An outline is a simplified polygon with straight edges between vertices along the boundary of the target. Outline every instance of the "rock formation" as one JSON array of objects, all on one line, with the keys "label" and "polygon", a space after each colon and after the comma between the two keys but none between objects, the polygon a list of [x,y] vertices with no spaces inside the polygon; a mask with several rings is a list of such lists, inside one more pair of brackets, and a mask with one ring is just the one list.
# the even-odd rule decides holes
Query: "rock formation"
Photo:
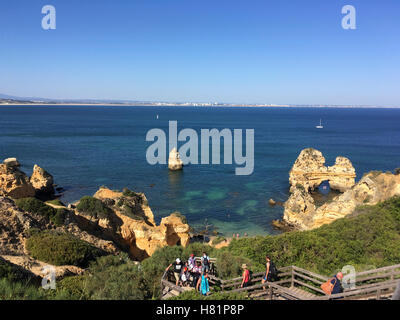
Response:
[{"label": "rock formation", "polygon": [[[132,257],[136,259],[141,260],[152,255],[157,248],[169,245],[170,246],[179,244],[186,246],[189,241],[189,226],[180,215],[175,213],[162,219],[159,226],[156,225],[153,214],[143,193],[135,193],[131,191],[124,193],[111,190],[107,188],[100,188],[93,196],[102,201],[106,206],[110,208],[112,213],[105,219],[95,219],[81,216],[81,214],[75,209],[76,214],[84,220],[90,220],[88,222],[101,228],[101,233],[106,234],[114,241],[122,246],[127,246]],[[88,227],[83,225],[85,222],[81,221],[80,225],[84,228]]]},{"label": "rock formation", "polygon": [[35,164],[33,169],[33,173],[30,179],[30,181],[35,190],[37,196],[51,196],[55,194],[53,176],[43,169]]},{"label": "rock formation", "polygon": [[[348,159],[341,157],[337,157],[335,166],[327,168],[326,173],[333,172],[340,175],[332,175],[327,179],[326,174],[322,179],[320,174],[315,174],[324,162],[321,152],[311,149],[307,149],[302,151],[291,171],[291,194],[284,206],[284,214],[283,221],[290,225],[302,230],[306,230],[313,229],[332,222],[337,219],[342,218],[353,213],[357,206],[364,205],[373,205],[397,195],[400,195],[400,176],[391,173],[371,172],[367,174],[356,184],[348,188],[351,181],[354,169]],[[330,201],[317,208],[315,204],[314,200],[309,191],[314,189],[321,181],[330,180],[337,189],[342,190],[346,189],[343,193],[335,197]],[[296,174],[300,172],[299,167],[303,167],[304,175]],[[310,169],[305,168],[308,163],[310,165]],[[335,170],[329,169],[336,167]]]},{"label": "rock formation", "polygon": [[315,228],[333,221],[353,213],[357,206],[366,205],[374,205],[380,202],[396,196],[400,196],[400,175],[395,175],[389,172],[385,173],[373,171],[367,174],[352,188],[340,195],[334,198],[332,202],[326,203],[317,209],[312,221],[311,228]]},{"label": "rock formation", "polygon": [[2,162],[8,166],[13,167],[19,167],[20,165],[20,164],[17,159],[18,158],[8,158],[6,159]]},{"label": "rock formation", "polygon": [[180,170],[182,170],[183,166],[183,162],[180,158],[179,152],[178,152],[176,148],[173,148],[170,153],[169,155],[168,164],[168,168],[173,171]]},{"label": "rock formation", "polygon": [[35,195],[35,190],[29,180],[25,173],[19,170],[17,166],[7,164],[3,163],[4,164],[0,164],[0,195],[7,196],[15,199],[27,197],[31,197]]},{"label": "rock formation", "polygon": [[293,192],[296,188],[299,185],[303,186],[306,191],[312,191],[324,181],[329,181],[331,188],[343,192],[352,187],[355,183],[355,179],[356,175],[355,170],[350,160],[344,157],[337,157],[334,166],[325,166],[325,159],[320,151],[310,148],[301,151],[301,152],[294,164],[289,174],[289,182],[291,186],[290,192]]}]

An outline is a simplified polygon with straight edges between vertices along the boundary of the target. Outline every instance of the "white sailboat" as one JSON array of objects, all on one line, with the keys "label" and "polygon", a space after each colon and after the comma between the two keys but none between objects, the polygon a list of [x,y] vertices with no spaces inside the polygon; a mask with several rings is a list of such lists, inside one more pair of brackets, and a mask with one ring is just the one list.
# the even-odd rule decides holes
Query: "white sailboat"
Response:
[{"label": "white sailboat", "polygon": [[157,118],[156,116],[157,120],[159,119],[159,115],[157,113]]},{"label": "white sailboat", "polygon": [[322,124],[322,120],[320,118],[320,124],[315,127],[318,129],[322,129],[323,128]]}]

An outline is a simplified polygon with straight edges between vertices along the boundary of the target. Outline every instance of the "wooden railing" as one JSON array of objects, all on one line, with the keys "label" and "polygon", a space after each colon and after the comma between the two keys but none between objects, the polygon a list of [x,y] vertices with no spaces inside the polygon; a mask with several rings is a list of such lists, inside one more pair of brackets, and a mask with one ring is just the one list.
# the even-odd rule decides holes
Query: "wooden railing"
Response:
[{"label": "wooden railing", "polygon": [[[291,266],[278,269],[279,273],[279,280],[274,282],[260,283],[265,273],[261,272],[252,275],[252,285],[241,289],[242,276],[226,280],[218,278],[214,275],[209,275],[210,288],[215,287],[222,291],[233,292],[245,292],[254,297],[266,299],[313,300],[341,299],[345,300],[380,299],[387,299],[393,294],[400,279],[400,264],[356,273],[355,278],[354,288],[349,289],[345,289],[343,293],[335,294],[328,296],[321,290],[321,285],[331,278],[295,266]],[[164,274],[161,285],[168,286],[179,293],[186,290],[176,286],[164,279]]]}]

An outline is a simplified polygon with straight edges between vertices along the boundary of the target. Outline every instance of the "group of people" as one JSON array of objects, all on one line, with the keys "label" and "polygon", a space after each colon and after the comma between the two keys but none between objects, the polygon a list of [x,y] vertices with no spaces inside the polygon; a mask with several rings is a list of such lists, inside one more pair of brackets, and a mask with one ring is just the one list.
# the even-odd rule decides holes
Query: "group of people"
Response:
[{"label": "group of people", "polygon": [[[210,259],[206,252],[204,251],[200,260],[196,260],[194,254],[191,254],[187,261],[184,262],[178,257],[175,262],[171,264],[166,268],[166,272],[172,267],[177,286],[192,286],[203,295],[207,295],[210,290],[208,281],[211,264],[210,263]],[[268,254],[265,258],[265,272],[261,281],[262,284],[269,282],[278,280],[278,270]],[[344,292],[341,282],[343,278],[343,273],[339,272],[326,282],[328,290],[327,294],[336,294]],[[251,276],[251,272],[246,264],[242,264],[242,270],[243,268],[241,287],[244,288],[250,286],[252,281]],[[397,294],[397,299],[400,298],[400,283],[395,295]],[[266,291],[266,286],[262,288]]]},{"label": "group of people", "polygon": [[191,254],[187,261],[183,262],[180,258],[177,258],[174,263],[170,264],[166,269],[166,273],[173,266],[173,272],[176,282],[176,286],[184,286],[188,287],[190,286],[196,288],[196,290],[201,292],[203,295],[207,295],[210,290],[209,288],[208,275],[210,271],[211,264],[210,263],[210,259],[206,252],[203,252],[201,259],[196,261],[194,254]]}]

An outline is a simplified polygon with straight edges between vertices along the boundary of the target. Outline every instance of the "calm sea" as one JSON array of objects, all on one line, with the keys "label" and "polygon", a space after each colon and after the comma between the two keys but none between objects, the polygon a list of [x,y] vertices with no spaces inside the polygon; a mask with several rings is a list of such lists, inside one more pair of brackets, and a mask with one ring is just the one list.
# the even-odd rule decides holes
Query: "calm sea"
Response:
[{"label": "calm sea", "polygon": [[[273,219],[281,218],[283,207],[270,207],[267,202],[271,198],[284,202],[288,195],[288,172],[301,150],[307,147],[313,147],[322,151],[331,166],[338,155],[349,157],[356,169],[358,179],[369,170],[392,170],[400,165],[400,109],[278,108],[226,108],[182,107],[128,107],[22,106],[16,107],[0,107],[0,158],[17,157],[23,165],[22,169],[29,175],[35,163],[43,167],[53,175],[57,184],[65,188],[62,200],[69,202],[77,200],[84,195],[93,194],[102,184],[116,190],[126,187],[139,192],[144,192],[158,221],[173,211],[178,211],[187,216],[189,223],[199,229],[208,224],[227,235],[246,232],[250,235],[275,233],[270,224]],[[163,165],[150,166],[146,161],[146,150],[150,143],[145,141],[147,130],[154,128],[168,129],[168,120],[178,120],[178,129],[192,128],[199,132],[203,129],[255,129],[255,172],[249,176],[235,176],[234,165],[192,165],[185,167],[183,172],[171,172]],[[324,126],[322,130],[315,129],[321,118]]]}]

